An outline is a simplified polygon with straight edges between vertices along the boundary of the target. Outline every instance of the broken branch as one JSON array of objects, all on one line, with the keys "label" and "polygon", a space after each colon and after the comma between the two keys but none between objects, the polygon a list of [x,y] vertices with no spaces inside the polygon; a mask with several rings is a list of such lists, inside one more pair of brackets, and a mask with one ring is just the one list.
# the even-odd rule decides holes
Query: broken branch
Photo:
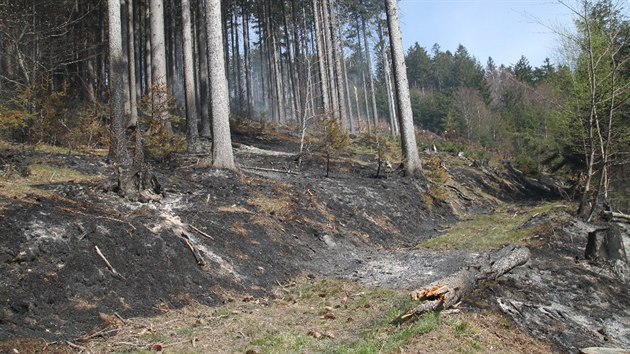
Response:
[{"label": "broken branch", "polygon": [[287,170],[287,171],[269,168],[252,167],[246,166],[241,166],[241,169],[252,170],[254,170],[268,172],[282,173],[294,175],[298,175],[299,173],[293,171]]},{"label": "broken branch", "polygon": [[109,270],[116,276],[118,276],[122,278],[122,279],[126,279],[121,274],[117,272],[111,264],[96,245],[95,244],[95,249],[97,254],[103,261],[106,265]]},{"label": "broken branch", "polygon": [[198,252],[187,238],[182,237],[182,239],[188,248],[195,258],[196,261],[198,265],[203,266],[205,265],[205,263],[202,258],[198,253]]},{"label": "broken branch", "polygon": [[206,238],[211,239],[209,240],[214,240],[214,238],[208,234],[206,233],[194,226],[189,224],[188,226],[193,230]]}]

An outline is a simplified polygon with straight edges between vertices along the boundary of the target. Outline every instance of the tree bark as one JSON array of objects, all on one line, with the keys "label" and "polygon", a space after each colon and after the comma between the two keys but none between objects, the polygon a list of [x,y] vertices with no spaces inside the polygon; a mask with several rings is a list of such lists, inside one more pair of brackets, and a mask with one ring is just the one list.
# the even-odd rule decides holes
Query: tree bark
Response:
[{"label": "tree bark", "polygon": [[248,3],[247,0],[242,0],[241,4],[243,28],[243,48],[245,77],[245,81],[248,117],[252,120],[254,113],[253,83],[250,49],[249,20],[249,9],[246,4]]},{"label": "tree bark", "polygon": [[319,10],[319,0],[312,0],[315,26],[315,34],[319,72],[320,85],[319,85],[321,93],[323,107],[322,108],[324,114],[328,114],[330,110],[329,88],[328,87],[329,82],[326,61],[326,52],[324,42],[325,31],[323,31],[320,21]]},{"label": "tree bark", "polygon": [[170,121],[168,120],[167,97],[168,93],[167,88],[167,70],[165,40],[164,20],[163,5],[163,0],[150,0],[151,48],[152,80],[152,103],[155,116],[153,118],[158,120],[169,132],[172,132]]},{"label": "tree bark", "polygon": [[129,119],[127,123],[128,127],[136,126],[138,119],[138,109],[136,92],[136,60],[135,53],[136,49],[135,45],[133,0],[127,0],[127,10],[128,18],[127,16],[128,24],[127,28],[128,40],[128,57],[129,87],[129,92],[130,112]]},{"label": "tree bark", "polygon": [[207,28],[209,57],[210,95],[209,99],[211,103],[213,145],[212,145],[213,167],[218,168],[232,170],[236,170],[232,149],[229,120],[230,116],[229,103],[229,96],[227,78],[225,65],[223,31],[222,25],[221,4],[221,0],[208,0],[206,8],[207,16]]},{"label": "tree bark", "polygon": [[361,17],[362,23],[362,27],[364,46],[365,55],[365,59],[367,64],[367,73],[369,81],[369,87],[371,98],[373,117],[373,121],[375,129],[377,128],[378,124],[378,112],[376,98],[374,81],[372,69],[372,62],[369,45],[367,31],[366,21],[364,17]]},{"label": "tree bark", "polygon": [[186,135],[188,151],[192,153],[197,153],[199,149],[198,134],[198,120],[196,96],[195,79],[192,40],[192,26],[190,0],[181,0],[182,19],[183,29],[184,74],[185,78],[186,117],[187,126]]},{"label": "tree bark", "polygon": [[417,148],[410,97],[409,87],[407,77],[402,44],[402,37],[399,20],[397,0],[386,0],[386,9],[393,64],[394,78],[397,99],[398,115],[399,123],[401,130],[401,144],[404,163],[404,170],[406,175],[412,175],[421,170],[422,168]]},{"label": "tree bark", "polygon": [[109,84],[111,113],[110,142],[109,158],[116,164],[123,166],[128,166],[130,161],[127,149],[124,126],[125,122],[124,105],[125,98],[124,81],[125,72],[127,68],[124,63],[123,54],[121,15],[121,7],[120,0],[108,0],[108,10],[109,28],[108,32],[109,54]]},{"label": "tree bark", "polygon": [[208,57],[208,52],[207,47],[208,43],[207,38],[207,21],[204,1],[197,1],[198,9],[198,38],[199,74],[199,82],[201,117],[201,136],[210,138],[211,134],[210,111],[208,98],[209,94]]},{"label": "tree bark", "polygon": [[412,299],[417,301],[422,300],[427,300],[423,303],[407,311],[394,320],[394,323],[401,323],[410,320],[414,320],[424,313],[431,311],[442,310],[450,308],[457,304],[468,295],[484,280],[494,280],[518,266],[525,264],[530,259],[530,252],[526,247],[508,246],[494,254],[491,260],[477,266],[469,266],[450,276],[439,280],[423,288],[411,293]]},{"label": "tree bark", "polygon": [[121,26],[121,0],[108,0],[109,30],[109,57],[110,67],[109,71],[110,95],[110,102],[112,114],[111,121],[111,133],[110,158],[114,163],[118,181],[117,192],[121,195],[133,200],[145,201],[159,199],[161,191],[160,185],[144,164],[141,135],[137,125],[128,130],[134,141],[134,152],[133,161],[130,160],[124,126],[125,122],[124,108],[125,92],[124,88],[125,84],[123,79],[128,68],[123,59],[123,50]]},{"label": "tree bark", "polygon": [[337,15],[337,8],[335,0],[329,0],[330,31],[331,33],[331,47],[334,64],[334,69],[336,85],[335,90],[337,97],[337,105],[338,117],[344,130],[348,130],[349,126],[349,119],[347,101],[346,97],[347,93],[342,62],[344,58],[342,47],[339,38],[339,29]]}]

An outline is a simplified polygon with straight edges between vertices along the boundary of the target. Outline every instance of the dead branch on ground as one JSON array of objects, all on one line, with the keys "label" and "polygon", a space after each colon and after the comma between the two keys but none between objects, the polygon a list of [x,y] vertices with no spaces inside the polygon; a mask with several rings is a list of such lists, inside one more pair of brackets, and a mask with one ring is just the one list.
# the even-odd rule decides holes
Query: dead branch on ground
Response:
[{"label": "dead branch on ground", "polygon": [[96,245],[95,244],[95,249],[97,254],[103,261],[106,264],[107,268],[111,271],[113,275],[118,276],[125,280],[126,280],[124,276],[121,275],[123,274],[118,273],[107,259]]}]

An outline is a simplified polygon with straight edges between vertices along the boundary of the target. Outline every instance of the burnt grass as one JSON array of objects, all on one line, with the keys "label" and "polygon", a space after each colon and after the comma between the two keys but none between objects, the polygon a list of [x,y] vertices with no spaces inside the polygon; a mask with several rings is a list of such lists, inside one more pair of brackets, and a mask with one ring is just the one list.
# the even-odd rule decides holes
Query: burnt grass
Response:
[{"label": "burnt grass", "polygon": [[[29,162],[36,158],[54,166],[72,168],[86,174],[106,176],[99,182],[44,183],[36,187],[52,193],[32,193],[20,198],[0,197],[0,341],[42,338],[48,341],[77,340],[105,327],[103,315],[117,314],[123,318],[155,315],[165,308],[176,308],[193,303],[219,305],[237,296],[269,296],[273,287],[298,276],[345,278],[376,286],[411,289],[451,273],[484,257],[483,253],[464,251],[432,251],[416,249],[417,243],[435,237],[465,214],[492,213],[501,202],[526,207],[554,197],[553,191],[546,195],[508,170],[480,165],[454,157],[445,157],[450,188],[442,188],[430,178],[401,176],[397,170],[387,170],[382,178],[375,178],[376,166],[373,156],[344,155],[334,159],[330,178],[325,178],[325,157],[315,152],[301,156],[301,165],[296,162],[299,141],[287,134],[234,134],[235,151],[240,174],[198,167],[199,156],[179,155],[168,161],[151,161],[152,170],[166,193],[160,202],[143,203],[127,201],[110,191],[115,179],[103,157],[47,154],[26,150],[1,152],[1,163],[26,176]],[[590,272],[592,288],[615,289],[610,299],[599,301],[625,317],[630,300],[624,284],[613,277],[584,268],[575,260],[584,246],[555,240],[559,245],[546,241],[533,248],[534,259],[528,265],[530,274],[544,274],[544,282],[553,282],[553,275],[566,273],[565,288],[553,286],[554,298],[561,302],[563,291],[577,291],[578,273]],[[524,274],[520,273],[479,291],[487,301],[469,303],[470,307],[499,309],[493,299],[506,296],[530,304],[539,299],[542,285],[523,281]],[[561,314],[555,320],[519,323],[537,337],[550,341],[561,350],[587,344],[605,344],[608,339],[596,329],[567,338],[558,337],[563,330]],[[608,315],[602,311],[593,314],[603,319]],[[545,270],[551,264],[558,269]]]}]

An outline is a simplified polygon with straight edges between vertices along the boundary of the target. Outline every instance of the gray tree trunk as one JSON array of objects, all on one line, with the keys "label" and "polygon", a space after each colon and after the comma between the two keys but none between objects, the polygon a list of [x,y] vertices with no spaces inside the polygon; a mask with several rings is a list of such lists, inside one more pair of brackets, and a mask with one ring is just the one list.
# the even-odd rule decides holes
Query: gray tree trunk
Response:
[{"label": "gray tree trunk", "polygon": [[396,91],[398,112],[398,117],[401,130],[401,144],[404,161],[404,166],[405,174],[411,175],[422,169],[421,163],[418,152],[415,136],[415,131],[413,121],[413,115],[411,107],[409,87],[407,78],[399,19],[397,0],[385,0],[386,4],[386,10],[392,55],[394,79]]},{"label": "gray tree trunk", "polygon": [[339,89],[338,84],[336,81],[333,51],[333,46],[330,21],[330,15],[329,8],[330,0],[322,0],[322,23],[324,38],[323,42],[325,47],[323,54],[326,56],[326,70],[328,70],[328,82],[329,94],[331,105],[331,112],[333,119],[339,119],[339,114],[338,93]]},{"label": "gray tree trunk", "polygon": [[186,135],[188,147],[188,151],[195,153],[199,151],[198,136],[198,120],[196,96],[195,79],[192,40],[192,25],[190,4],[190,0],[181,0],[183,39],[185,92],[186,106],[186,118],[187,126]]},{"label": "gray tree trunk", "polygon": [[229,120],[230,113],[229,106],[229,96],[226,69],[225,65],[223,31],[220,0],[208,0],[206,8],[207,16],[207,28],[209,57],[210,95],[209,99],[211,103],[213,144],[212,146],[213,166],[216,168],[236,170],[232,149]]},{"label": "gray tree trunk", "polygon": [[145,57],[144,55],[145,63],[145,73],[144,92],[145,94],[150,93],[151,87],[153,81],[152,74],[152,59],[151,40],[150,17],[150,7],[145,2],[144,7],[144,39]]},{"label": "gray tree trunk", "polygon": [[165,36],[164,25],[163,0],[150,0],[151,46],[152,82],[152,103],[154,111],[157,115],[152,118],[158,119],[163,126],[169,131],[171,131],[171,126],[168,119],[167,100],[167,72],[166,59]]},{"label": "gray tree trunk", "polygon": [[252,67],[250,55],[250,46],[249,23],[249,10],[246,6],[247,2],[246,0],[241,3],[242,9],[243,35],[244,65],[246,86],[247,108],[248,115],[250,119],[253,119],[254,109],[253,86]]},{"label": "gray tree trunk", "polygon": [[376,98],[374,81],[372,69],[372,62],[369,45],[368,39],[366,22],[364,17],[362,17],[362,27],[364,46],[365,55],[365,59],[367,64],[367,73],[369,80],[369,86],[371,97],[372,108],[373,116],[373,121],[375,128],[378,126],[378,112]]},{"label": "gray tree trunk", "polygon": [[111,133],[110,158],[115,162],[118,181],[117,190],[119,194],[133,200],[145,201],[160,198],[161,188],[154,176],[150,173],[144,163],[140,130],[135,125],[131,133],[134,143],[133,152],[133,161],[130,161],[124,125],[124,113],[125,87],[124,77],[128,68],[123,58],[123,51],[121,27],[121,0],[108,0],[109,31],[110,95],[110,103],[112,112],[111,123]]},{"label": "gray tree trunk", "polygon": [[330,104],[328,83],[328,74],[326,62],[326,52],[323,40],[326,32],[322,30],[320,22],[319,9],[320,8],[318,0],[312,0],[313,7],[315,28],[315,35],[317,51],[317,55],[319,70],[320,87],[323,106],[323,112],[326,114],[330,112]]},{"label": "gray tree trunk", "polygon": [[347,95],[346,82],[344,79],[344,72],[342,63],[344,57],[338,33],[339,29],[337,18],[337,8],[335,0],[329,0],[330,27],[331,33],[332,55],[333,53],[336,84],[337,85],[336,90],[339,116],[342,126],[345,130],[349,129],[349,119],[348,108],[346,96]]},{"label": "gray tree trunk", "polygon": [[109,38],[109,61],[110,65],[109,76],[110,105],[111,109],[110,145],[109,158],[116,164],[125,166],[130,164],[127,148],[124,126],[125,121],[124,106],[125,99],[124,80],[125,72],[127,68],[124,63],[121,24],[121,7],[120,0],[108,0]]},{"label": "gray tree trunk", "polygon": [[127,26],[128,42],[128,50],[129,80],[130,112],[129,119],[127,123],[128,128],[137,126],[138,116],[137,94],[136,75],[135,41],[133,1],[131,0],[127,0],[128,28]]},{"label": "gray tree trunk", "polygon": [[199,72],[199,82],[201,117],[201,136],[206,137],[211,137],[211,132],[210,114],[209,101],[207,98],[209,94],[208,62],[207,37],[207,21],[204,1],[198,1],[198,40]]}]

